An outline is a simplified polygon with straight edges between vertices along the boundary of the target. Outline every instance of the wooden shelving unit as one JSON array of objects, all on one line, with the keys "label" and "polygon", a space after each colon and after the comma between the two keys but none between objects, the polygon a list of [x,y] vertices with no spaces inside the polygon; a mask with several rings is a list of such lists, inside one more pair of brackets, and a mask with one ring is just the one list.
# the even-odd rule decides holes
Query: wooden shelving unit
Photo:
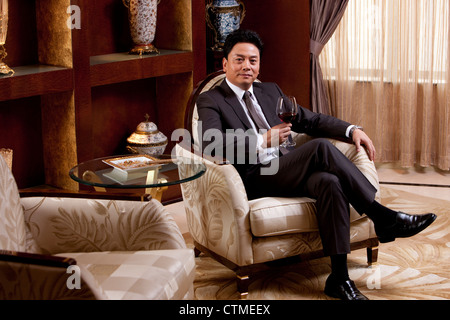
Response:
[{"label": "wooden shelving unit", "polygon": [[[67,176],[69,169],[78,162],[97,157],[124,153],[127,138],[148,113],[150,118],[169,139],[173,130],[183,127],[185,107],[194,86],[206,76],[206,50],[213,45],[206,42],[205,0],[162,0],[158,6],[158,16],[155,45],[161,51],[161,55],[140,57],[126,54],[132,45],[128,24],[128,13],[121,0],[10,0],[8,33],[6,42],[7,64],[16,71],[14,76],[0,79],[0,146],[14,149],[13,172],[20,189],[45,185],[52,188],[77,191],[79,186]],[[249,1],[245,1],[247,12],[242,27],[256,30],[262,37],[265,44],[260,80],[278,83],[286,94],[295,95],[299,103],[308,108],[310,102],[309,59],[309,1],[288,0],[284,1]],[[69,15],[66,10],[72,5],[80,7],[81,29],[70,29],[67,25]],[[165,149],[170,152],[173,143]]]},{"label": "wooden shelving unit", "polygon": [[125,53],[118,53],[95,56],[90,58],[91,64],[91,86],[96,86],[144,79],[188,72],[192,72],[193,58],[193,53],[173,50],[161,50],[160,54],[156,56],[144,57],[136,56]]},{"label": "wooden shelving unit", "polygon": [[11,100],[34,96],[38,96],[46,94],[61,92],[72,90],[73,86],[73,70],[56,66],[36,65],[30,66],[20,66],[14,68],[15,74],[14,76],[1,79],[0,94],[0,101]]},{"label": "wooden shelving unit", "polygon": [[[128,25],[127,10],[119,0],[15,0],[9,2],[9,26],[6,47],[8,54],[6,63],[16,71],[12,77],[0,78],[0,146],[14,149],[13,171],[20,189],[44,185],[77,192],[79,186],[67,176],[69,169],[77,163],[95,157],[124,153],[126,140],[147,112],[160,130],[170,138],[172,131],[182,127],[185,107],[194,85],[206,75],[204,0],[162,0],[158,6],[158,18],[155,45],[160,51],[160,55],[144,56],[129,55],[127,51],[132,45]],[[67,12],[70,5],[80,7],[81,29],[70,29],[66,24],[71,15]],[[168,153],[173,145],[168,145]]]}]

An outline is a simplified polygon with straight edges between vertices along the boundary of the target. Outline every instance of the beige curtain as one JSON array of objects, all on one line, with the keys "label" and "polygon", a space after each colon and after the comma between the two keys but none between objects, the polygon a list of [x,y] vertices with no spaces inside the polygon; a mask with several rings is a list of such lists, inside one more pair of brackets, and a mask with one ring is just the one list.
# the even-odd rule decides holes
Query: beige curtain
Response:
[{"label": "beige curtain", "polygon": [[320,57],[320,62],[327,85],[332,114],[351,123],[362,125],[373,140],[377,149],[377,162],[396,162],[405,167],[410,167],[416,164],[423,166],[436,166],[444,171],[450,169],[450,85],[449,14],[450,0],[350,0],[344,16],[334,35],[325,47]]},{"label": "beige curtain", "polygon": [[310,0],[310,41],[311,85],[311,106],[313,111],[325,114],[331,114],[328,98],[327,97],[326,86],[323,81],[323,76],[319,60],[319,56],[323,48],[332,36],[340,21],[344,13],[349,0]]}]

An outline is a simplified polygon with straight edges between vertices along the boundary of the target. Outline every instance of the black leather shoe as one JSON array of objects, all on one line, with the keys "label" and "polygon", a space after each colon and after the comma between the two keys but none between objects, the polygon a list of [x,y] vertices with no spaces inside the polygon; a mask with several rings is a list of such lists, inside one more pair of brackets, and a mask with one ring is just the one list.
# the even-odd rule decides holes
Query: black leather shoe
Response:
[{"label": "black leather shoe", "polygon": [[360,292],[357,288],[352,280],[348,280],[341,283],[338,283],[334,278],[332,274],[327,278],[324,291],[326,295],[334,298],[338,298],[342,300],[370,300]]},{"label": "black leather shoe", "polygon": [[393,225],[383,227],[375,225],[375,230],[380,242],[385,243],[393,241],[397,238],[405,238],[413,236],[424,230],[426,228],[436,219],[436,215],[432,213],[425,214],[421,215],[412,215],[401,212],[397,212],[396,221]]}]

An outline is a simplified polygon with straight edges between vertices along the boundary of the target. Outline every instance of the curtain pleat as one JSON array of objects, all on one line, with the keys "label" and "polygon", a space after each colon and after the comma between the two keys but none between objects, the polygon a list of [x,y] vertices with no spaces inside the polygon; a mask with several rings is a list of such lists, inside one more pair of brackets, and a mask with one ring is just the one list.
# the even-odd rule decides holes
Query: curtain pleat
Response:
[{"label": "curtain pleat", "polygon": [[319,60],[318,58],[324,46],[332,36],[344,14],[348,1],[349,0],[310,0],[310,14],[311,18],[310,27],[310,36],[311,42],[310,46],[311,72],[311,106],[313,111],[325,114],[331,114],[329,103],[327,96],[327,90],[325,85],[323,82],[323,76]]},{"label": "curtain pleat", "polygon": [[450,0],[351,0],[343,17],[333,36],[324,48],[319,58],[329,97],[331,114],[351,123],[362,125],[374,142],[377,152],[376,162],[397,162],[403,167],[411,167],[417,164],[424,167],[435,166],[443,170],[450,170],[450,79],[449,26]]}]

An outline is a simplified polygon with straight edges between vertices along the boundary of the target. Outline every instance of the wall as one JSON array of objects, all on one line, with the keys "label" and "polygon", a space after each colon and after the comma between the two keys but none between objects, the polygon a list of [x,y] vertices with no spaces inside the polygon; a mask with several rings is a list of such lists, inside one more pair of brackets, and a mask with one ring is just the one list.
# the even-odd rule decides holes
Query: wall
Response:
[{"label": "wall", "polygon": [[263,81],[270,81],[278,83],[285,94],[293,95],[297,97],[297,102],[304,107],[310,108],[310,82],[309,25],[309,0],[243,0],[247,13],[240,28],[251,29],[259,33],[265,44],[265,50],[262,58],[262,62],[260,79]]}]

